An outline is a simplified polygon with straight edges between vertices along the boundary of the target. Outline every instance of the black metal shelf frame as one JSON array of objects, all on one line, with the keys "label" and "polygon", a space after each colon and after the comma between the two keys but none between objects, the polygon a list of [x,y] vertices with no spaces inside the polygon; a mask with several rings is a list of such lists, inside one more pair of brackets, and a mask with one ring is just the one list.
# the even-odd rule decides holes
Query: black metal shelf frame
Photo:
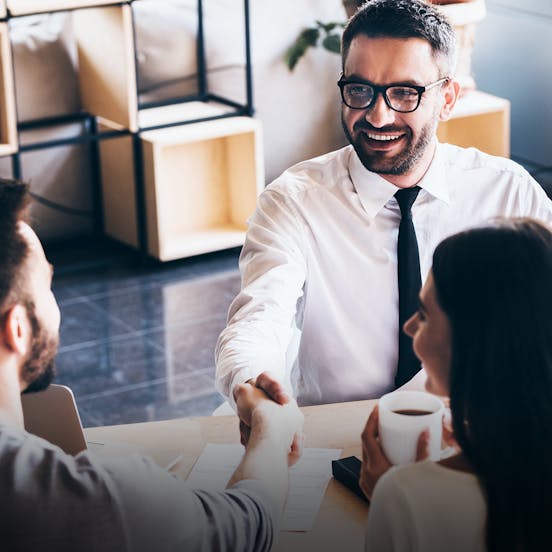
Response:
[{"label": "black metal shelf frame", "polygon": [[[145,109],[195,101],[207,102],[215,101],[233,108],[233,111],[219,115],[172,121],[163,124],[140,127],[134,132],[128,129],[104,131],[98,131],[96,115],[82,111],[54,117],[48,117],[17,123],[18,143],[17,152],[10,155],[12,162],[12,171],[14,178],[21,179],[22,175],[20,154],[27,152],[48,148],[86,143],[90,144],[90,155],[92,171],[93,201],[92,210],[94,234],[103,235],[102,181],[101,181],[99,141],[124,136],[132,136],[135,177],[136,206],[139,252],[142,258],[146,258],[148,248],[143,156],[140,138],[142,132],[159,129],[239,116],[254,116],[250,27],[250,11],[249,0],[243,0],[245,44],[244,60],[245,78],[245,105],[209,92],[207,78],[207,68],[205,52],[205,40],[203,20],[203,0],[197,0],[198,25],[196,38],[198,86],[198,94],[168,99],[158,102],[138,103],[138,111]],[[20,138],[22,131],[57,126],[76,122],[84,123],[84,133],[78,136],[22,144]],[[16,15],[7,10],[7,16],[2,21],[33,15],[73,11],[84,9],[131,5],[142,0],[128,0],[128,1],[63,8]],[[136,29],[134,12],[132,9],[132,29],[134,42],[136,90],[138,91],[139,74],[136,47]]]}]

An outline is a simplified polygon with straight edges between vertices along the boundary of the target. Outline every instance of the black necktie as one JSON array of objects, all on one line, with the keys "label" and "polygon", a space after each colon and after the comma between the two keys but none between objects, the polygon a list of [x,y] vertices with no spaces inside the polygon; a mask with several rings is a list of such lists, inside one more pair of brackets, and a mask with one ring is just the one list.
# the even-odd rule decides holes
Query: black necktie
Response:
[{"label": "black necktie", "polygon": [[418,246],[412,218],[411,208],[421,188],[417,187],[402,189],[395,193],[401,212],[401,220],[399,228],[397,248],[399,304],[399,351],[397,372],[395,378],[395,386],[399,387],[411,379],[421,368],[420,362],[415,355],[412,348],[412,339],[403,332],[402,328],[404,323],[417,310],[418,302],[418,296],[421,286],[421,281]]}]

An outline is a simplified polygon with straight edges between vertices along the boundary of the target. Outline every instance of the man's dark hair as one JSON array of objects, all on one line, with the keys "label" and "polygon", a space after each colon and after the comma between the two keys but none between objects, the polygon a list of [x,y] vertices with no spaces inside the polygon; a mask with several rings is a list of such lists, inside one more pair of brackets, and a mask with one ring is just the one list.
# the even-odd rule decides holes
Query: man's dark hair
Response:
[{"label": "man's dark hair", "polygon": [[430,44],[435,59],[446,74],[440,76],[450,76],[454,68],[456,52],[456,35],[446,17],[434,7],[420,0],[369,0],[352,16],[345,28],[342,37],[342,64],[344,69],[351,42],[357,35],[364,35],[371,38],[381,38],[385,37],[401,39],[418,38],[426,40]]},{"label": "man's dark hair", "polygon": [[20,272],[28,251],[28,246],[18,227],[18,223],[24,220],[24,213],[29,201],[28,186],[18,181],[0,178],[0,316],[4,313],[5,309],[11,305],[7,304],[14,300],[18,300],[18,290],[21,283]]},{"label": "man's dark hair", "polygon": [[552,508],[552,466],[549,455],[552,441],[552,325],[550,319],[552,308],[552,232],[542,224],[529,219],[511,219],[491,226],[464,231],[441,242],[434,252],[432,268],[438,303],[449,319],[451,331],[452,360],[450,370],[450,400],[455,438],[477,474],[487,500],[487,548],[489,552],[513,550],[549,550],[549,519]]}]

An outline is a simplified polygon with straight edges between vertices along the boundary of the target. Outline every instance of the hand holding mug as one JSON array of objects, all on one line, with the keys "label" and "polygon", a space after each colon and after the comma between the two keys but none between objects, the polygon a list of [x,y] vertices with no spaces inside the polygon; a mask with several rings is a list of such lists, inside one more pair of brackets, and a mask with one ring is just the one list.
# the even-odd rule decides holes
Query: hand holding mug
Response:
[{"label": "hand holding mug", "polygon": [[[393,466],[385,454],[382,448],[379,437],[379,415],[378,406],[376,406],[371,413],[362,434],[362,464],[359,482],[360,487],[368,499],[370,500],[375,486],[380,477]],[[428,455],[429,431],[423,430],[418,439],[416,451],[416,461],[421,461],[427,459]]]},{"label": "hand holding mug", "polygon": [[441,400],[435,396],[427,393],[415,391],[397,391],[382,397],[369,418],[362,435],[363,461],[359,483],[366,496],[370,498],[377,481],[393,464],[404,464],[427,459],[440,460],[442,425],[444,406]]}]

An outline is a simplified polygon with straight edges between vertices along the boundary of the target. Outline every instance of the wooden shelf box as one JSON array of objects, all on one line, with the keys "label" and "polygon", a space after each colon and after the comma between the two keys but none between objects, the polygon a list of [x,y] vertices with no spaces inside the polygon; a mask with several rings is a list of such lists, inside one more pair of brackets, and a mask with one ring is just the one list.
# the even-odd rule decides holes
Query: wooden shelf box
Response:
[{"label": "wooden shelf box", "polygon": [[[11,50],[8,33],[10,18],[60,11],[69,11],[78,52],[78,78],[83,111],[95,117],[99,133],[98,142],[105,234],[164,261],[243,245],[247,219],[255,209],[257,197],[264,186],[264,172],[259,121],[241,115],[251,113],[250,97],[245,106],[202,90],[201,97],[204,101],[190,101],[146,109],[139,107],[138,95],[133,0],[0,0],[0,157],[17,153],[19,148]],[[137,190],[143,182],[144,197],[137,201]],[[32,145],[40,148],[49,146],[48,141]],[[197,4],[198,18],[202,14]],[[24,144],[21,151],[29,151]],[[34,120],[34,125],[45,123]]]},{"label": "wooden shelf box", "polygon": [[[257,198],[264,185],[264,170],[263,166],[260,122],[248,117],[232,117],[148,131],[140,133],[143,157],[148,253],[162,262],[242,245],[245,237],[246,220],[254,211]],[[137,246],[134,182],[134,172],[122,164],[131,139],[124,137],[101,142],[102,178],[106,234],[132,246]]]},{"label": "wooden shelf box", "polygon": [[446,142],[464,147],[475,147],[487,153],[504,157],[510,157],[510,101],[477,90],[469,92],[458,100],[451,117],[448,121],[439,123],[437,134],[440,142]]},{"label": "wooden shelf box", "polygon": [[18,150],[17,123],[15,103],[15,95],[13,77],[12,58],[8,32],[8,24],[4,22],[0,22],[0,126],[0,156],[12,154]]},{"label": "wooden shelf box", "polygon": [[127,0],[7,0],[7,5],[11,14],[15,16],[66,10],[84,7],[103,5],[118,3],[123,3]]},{"label": "wooden shelf box", "polygon": [[138,131],[138,107],[132,14],[131,5],[124,4],[119,6],[107,6],[77,10],[73,14],[73,26],[77,42],[79,59],[79,82],[82,102],[84,110],[133,132]]}]

